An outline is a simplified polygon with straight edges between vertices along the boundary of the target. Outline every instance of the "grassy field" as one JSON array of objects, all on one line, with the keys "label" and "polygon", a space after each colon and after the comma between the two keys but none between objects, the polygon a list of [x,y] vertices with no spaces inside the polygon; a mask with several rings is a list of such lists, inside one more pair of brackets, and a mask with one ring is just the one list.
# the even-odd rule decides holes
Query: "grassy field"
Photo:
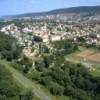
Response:
[{"label": "grassy field", "polygon": [[83,61],[95,64],[100,64],[100,51],[99,51],[95,49],[90,49],[83,47],[79,47],[79,50],[74,53],[67,55],[68,58],[75,59],[81,61]]},{"label": "grassy field", "polygon": [[57,100],[68,100],[70,99],[66,96],[62,96],[64,95],[60,96],[56,96]]},{"label": "grassy field", "polygon": [[100,77],[100,66],[98,67],[92,68],[89,70],[90,74],[96,77]]}]

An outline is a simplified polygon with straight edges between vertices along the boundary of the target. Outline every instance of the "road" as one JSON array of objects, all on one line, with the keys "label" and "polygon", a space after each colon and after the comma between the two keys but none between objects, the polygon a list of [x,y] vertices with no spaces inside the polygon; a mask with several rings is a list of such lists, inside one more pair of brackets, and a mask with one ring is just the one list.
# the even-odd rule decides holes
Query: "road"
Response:
[{"label": "road", "polygon": [[8,62],[2,61],[0,61],[1,64],[5,65],[5,66],[12,74],[13,78],[25,87],[29,89],[37,96],[42,100],[51,100],[51,98],[47,96],[44,92],[40,91],[38,87],[37,89],[34,85],[33,83],[32,85],[33,82],[27,78],[22,74],[18,71],[9,65]]},{"label": "road", "polygon": [[88,68],[91,68],[96,66],[100,66],[100,64],[94,64],[87,62],[76,60],[78,59],[68,58],[66,56],[66,60],[69,61],[76,63],[81,63]]}]

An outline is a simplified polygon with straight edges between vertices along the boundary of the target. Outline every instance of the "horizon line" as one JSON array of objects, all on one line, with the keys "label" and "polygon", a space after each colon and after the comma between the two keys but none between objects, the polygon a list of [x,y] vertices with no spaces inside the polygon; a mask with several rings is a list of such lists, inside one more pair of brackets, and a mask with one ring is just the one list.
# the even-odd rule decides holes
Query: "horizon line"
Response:
[{"label": "horizon line", "polygon": [[87,6],[83,5],[85,6],[75,6],[67,7],[61,8],[63,7],[59,8],[53,9],[45,11],[41,11],[37,12],[39,11],[35,12],[28,12],[22,13],[10,14],[4,15],[0,15],[1,19],[3,17],[12,16],[21,15],[34,13],[43,13],[52,11],[62,9],[67,9],[71,8],[84,7],[93,7],[100,6],[100,5],[93,5],[89,6],[85,5]]}]

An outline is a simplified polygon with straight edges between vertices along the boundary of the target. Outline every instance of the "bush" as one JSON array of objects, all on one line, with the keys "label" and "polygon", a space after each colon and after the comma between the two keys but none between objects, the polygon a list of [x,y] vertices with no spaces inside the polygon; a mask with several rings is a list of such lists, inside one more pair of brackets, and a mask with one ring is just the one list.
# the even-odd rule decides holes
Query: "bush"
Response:
[{"label": "bush", "polygon": [[50,92],[54,95],[60,95],[58,96],[63,95],[64,91],[64,88],[61,86],[57,84],[55,84],[53,83],[50,89]]}]

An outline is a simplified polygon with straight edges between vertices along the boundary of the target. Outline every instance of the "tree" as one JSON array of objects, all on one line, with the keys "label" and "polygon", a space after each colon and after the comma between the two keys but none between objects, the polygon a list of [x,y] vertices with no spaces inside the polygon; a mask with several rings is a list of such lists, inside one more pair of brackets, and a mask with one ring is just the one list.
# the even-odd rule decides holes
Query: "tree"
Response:
[{"label": "tree", "polygon": [[50,92],[54,95],[59,95],[59,96],[63,94],[64,92],[64,88],[63,87],[56,84],[55,84],[50,88]]},{"label": "tree", "polygon": [[33,94],[30,90],[26,90],[28,91],[23,91],[20,95],[20,100],[32,100],[34,95]]},{"label": "tree", "polygon": [[42,42],[43,41],[41,37],[37,36],[34,36],[34,41],[38,42]]}]

